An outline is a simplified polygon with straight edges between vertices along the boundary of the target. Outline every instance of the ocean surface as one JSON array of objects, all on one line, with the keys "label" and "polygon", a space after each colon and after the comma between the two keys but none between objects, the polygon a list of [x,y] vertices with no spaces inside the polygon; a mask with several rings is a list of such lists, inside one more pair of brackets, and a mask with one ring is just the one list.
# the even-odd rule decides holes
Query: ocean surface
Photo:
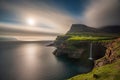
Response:
[{"label": "ocean surface", "polygon": [[88,67],[82,66],[82,64],[78,61],[76,62],[75,60],[64,58],[66,57],[57,57],[51,53],[55,50],[55,47],[49,46],[50,47],[46,46],[51,42],[44,41],[42,42],[0,42],[0,80],[64,80],[76,75],[82,73],[89,71],[91,69]]}]

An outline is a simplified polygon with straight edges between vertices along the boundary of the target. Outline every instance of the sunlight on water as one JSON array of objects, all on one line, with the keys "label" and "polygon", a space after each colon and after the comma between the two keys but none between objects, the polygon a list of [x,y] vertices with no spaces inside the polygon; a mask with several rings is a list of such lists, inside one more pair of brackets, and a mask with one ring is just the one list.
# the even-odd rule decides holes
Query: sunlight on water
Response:
[{"label": "sunlight on water", "polygon": [[33,44],[30,44],[25,46],[26,48],[25,49],[26,53],[28,53],[30,55],[34,55],[32,54],[36,53],[37,49],[37,46]]},{"label": "sunlight on water", "polygon": [[51,53],[55,50],[55,47],[50,47],[44,46],[49,43],[41,43],[37,42],[39,43],[6,43],[1,43],[0,48],[0,70],[1,68],[0,75],[0,80],[63,80],[80,73],[82,72],[86,72],[89,68],[83,66],[82,67],[80,63],[73,62],[73,61],[69,59],[56,57],[56,56]]},{"label": "sunlight on water", "polygon": [[38,53],[39,50],[40,52],[40,47],[36,44],[29,44],[21,46],[24,48],[23,52],[24,50],[24,55],[25,53],[27,58],[25,58],[29,60],[27,61],[34,61],[35,58],[37,53]]},{"label": "sunlight on water", "polygon": [[[22,59],[22,60],[18,58],[16,61],[16,63],[20,63],[17,65],[17,72],[18,70],[17,74],[18,72],[18,77],[21,77],[18,79],[25,80],[37,80],[38,77],[41,78],[41,77],[45,77],[45,69],[46,71],[48,67],[52,68],[54,64],[55,66],[56,62],[57,64],[55,56],[51,55],[51,54],[54,49],[37,44],[32,43],[26,44],[25,44],[18,47],[17,49],[19,50],[16,52],[20,54],[17,54],[23,56]],[[37,74],[41,75],[41,76],[37,76],[39,75]]]},{"label": "sunlight on water", "polygon": [[18,66],[18,70],[20,74],[19,73],[19,77],[20,75],[23,80],[27,79],[31,80],[35,79],[37,73],[37,69],[38,63],[39,65],[37,58],[38,60],[37,55],[39,50],[40,52],[40,48],[41,49],[39,45],[35,44],[25,44],[21,46],[20,45],[19,50],[20,50],[23,52],[19,54],[22,55],[24,55],[23,59],[21,59],[23,60],[18,63],[21,65]]}]

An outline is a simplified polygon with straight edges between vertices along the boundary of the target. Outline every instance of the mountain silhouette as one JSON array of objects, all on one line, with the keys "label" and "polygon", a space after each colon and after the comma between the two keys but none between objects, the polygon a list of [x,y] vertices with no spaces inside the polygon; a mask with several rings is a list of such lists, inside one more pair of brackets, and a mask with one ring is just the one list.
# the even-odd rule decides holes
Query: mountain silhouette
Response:
[{"label": "mountain silhouette", "polygon": [[67,33],[69,34],[70,33],[77,33],[86,32],[99,33],[114,33],[119,34],[120,32],[120,25],[114,25],[104,26],[100,28],[95,28],[87,26],[83,24],[72,24],[71,28],[70,29]]},{"label": "mountain silhouette", "polygon": [[110,33],[120,33],[120,25],[108,25],[110,26],[105,26],[99,29],[103,32]]}]

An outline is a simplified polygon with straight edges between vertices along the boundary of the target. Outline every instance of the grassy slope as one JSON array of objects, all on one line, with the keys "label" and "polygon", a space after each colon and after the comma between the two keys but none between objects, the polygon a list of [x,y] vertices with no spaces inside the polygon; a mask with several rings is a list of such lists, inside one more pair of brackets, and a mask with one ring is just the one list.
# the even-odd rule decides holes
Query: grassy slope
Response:
[{"label": "grassy slope", "polygon": [[116,38],[117,36],[109,34],[97,33],[91,33],[84,32],[80,33],[71,33],[61,36],[59,36],[59,38],[63,38],[67,36],[70,38],[66,39],[66,41],[101,41],[106,42],[104,41],[109,41]]},{"label": "grassy slope", "polygon": [[120,80],[120,60],[119,60],[114,63],[110,64],[100,67],[93,69],[93,71],[89,73],[80,75],[74,77],[69,79],[70,80]]},{"label": "grassy slope", "polygon": [[[68,80],[120,80],[120,59],[117,60],[117,61],[111,64],[108,64],[101,67],[95,68],[90,72],[86,74],[82,74],[71,78]],[[120,44],[120,40],[118,41],[116,41],[112,47],[113,47],[113,51],[114,49],[116,53],[114,54],[117,55],[119,56],[120,54],[120,48],[119,50]],[[97,60],[100,60],[104,58],[105,56],[102,58]]]},{"label": "grassy slope", "polygon": [[82,40],[86,41],[84,40],[88,41],[88,40],[92,41],[96,41],[105,40],[110,40],[114,38],[112,37],[105,37],[93,36],[73,36],[67,40],[79,40],[82,41]]}]

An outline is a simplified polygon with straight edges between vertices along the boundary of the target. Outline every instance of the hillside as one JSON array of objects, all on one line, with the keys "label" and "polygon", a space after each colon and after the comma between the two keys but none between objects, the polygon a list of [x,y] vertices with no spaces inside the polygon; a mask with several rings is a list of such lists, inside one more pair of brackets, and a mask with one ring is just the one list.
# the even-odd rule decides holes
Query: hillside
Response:
[{"label": "hillside", "polygon": [[116,34],[120,34],[120,25],[110,25],[108,26],[104,26],[98,29],[100,30],[100,31],[108,33]]},{"label": "hillside", "polygon": [[99,28],[95,28],[87,26],[83,24],[72,24],[70,30],[65,34],[68,35],[81,35],[85,36],[83,35],[97,36],[119,36],[120,32],[120,25],[113,25],[103,26]]},{"label": "hillside", "polygon": [[[56,47],[57,49],[53,52],[56,56],[60,55],[58,56],[65,54],[63,55],[67,55],[69,57],[76,58],[80,58],[81,54],[84,54],[84,50],[85,52],[89,53],[89,48],[88,48],[91,42],[94,44],[92,45],[97,45],[96,48],[97,52],[96,50],[96,55],[98,50],[99,52],[99,46],[101,46],[105,47],[101,44],[103,43],[107,43],[112,41],[112,40],[117,38],[118,36],[113,34],[104,32],[99,29],[94,28],[86,26],[87,25],[79,24],[74,24],[70,27],[72,28],[64,35],[58,36],[55,41],[54,44]],[[85,47],[81,45],[86,45],[86,47]],[[80,44],[78,45],[75,44]],[[82,49],[83,51],[81,51]]]},{"label": "hillside", "polygon": [[71,33],[75,33],[86,32],[95,32],[99,31],[95,28],[89,27],[83,24],[72,24],[71,28],[70,29],[67,33],[67,34]]},{"label": "hillside", "polygon": [[[120,62],[119,58],[120,52],[120,43],[119,34],[120,30],[119,27],[118,27],[114,25],[113,27],[113,25],[109,27],[110,26],[106,26],[101,28],[95,28],[89,27],[85,25],[81,24],[74,24],[70,27],[72,28],[64,35],[58,36],[54,44],[55,45],[57,49],[54,51],[54,55],[59,56],[66,56],[73,59],[77,59],[82,61],[87,67],[91,67],[90,63],[89,65],[88,63],[89,59],[88,61],[90,50],[90,44],[92,44],[93,50],[92,58],[95,63],[94,64],[96,68],[93,69],[92,72],[91,72],[87,74],[82,74],[69,79],[69,80],[119,80],[118,77],[119,76],[118,72],[120,72]],[[115,28],[117,29],[114,29],[114,26],[116,27]],[[111,70],[112,68],[112,72]],[[116,68],[117,67],[119,68]],[[108,79],[107,78],[108,76]]]},{"label": "hillside", "polygon": [[[85,25],[81,24],[72,24],[71,28],[70,29],[65,35],[61,35],[57,36],[56,41],[55,39],[55,44],[56,46],[61,44],[62,43],[66,41],[78,41],[76,40],[81,41],[98,41],[96,42],[101,41],[109,41],[118,37],[119,37],[119,33],[120,32],[117,33],[118,35],[114,34],[115,33],[105,32],[106,30],[110,31],[112,29],[110,26],[110,30],[107,26],[105,29],[105,31],[103,29],[105,28],[97,28],[99,29],[95,28],[89,27]],[[118,30],[120,31],[119,28]]]},{"label": "hillside", "polygon": [[71,78],[68,80],[120,80],[119,76],[120,76],[119,72],[120,74],[120,38],[115,40],[114,40],[111,42],[107,44],[106,45],[107,49],[104,57],[101,58],[95,61],[95,68],[90,72],[86,74],[82,74]]}]

